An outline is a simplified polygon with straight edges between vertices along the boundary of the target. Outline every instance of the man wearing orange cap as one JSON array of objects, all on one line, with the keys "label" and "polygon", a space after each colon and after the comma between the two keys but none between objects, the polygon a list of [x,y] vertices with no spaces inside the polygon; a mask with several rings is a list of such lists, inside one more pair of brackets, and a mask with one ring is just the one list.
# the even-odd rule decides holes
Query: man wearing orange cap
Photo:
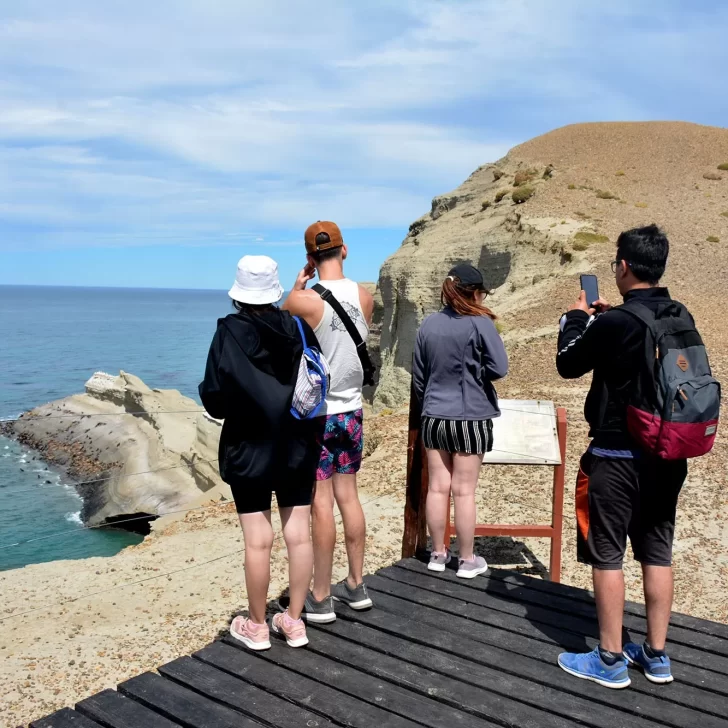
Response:
[{"label": "man wearing orange cap", "polygon": [[[362,390],[364,372],[354,341],[341,317],[315,290],[305,288],[317,273],[320,285],[332,293],[351,320],[362,340],[366,342],[374,304],[371,294],[354,281],[344,277],[343,263],[347,256],[347,249],[338,226],[332,222],[319,221],[309,226],[304,235],[307,259],[283,307],[294,315],[302,317],[314,330],[322,351],[330,366],[331,382],[321,423],[319,443],[321,451],[312,507],[312,524],[314,551],[314,586],[304,605],[308,621],[322,623],[335,621],[333,598],[355,609],[365,609],[373,606],[362,577],[366,531],[365,517],[357,493],[356,475],[361,464],[363,441]],[[336,533],[333,508],[336,501],[342,514],[349,568],[348,577],[335,585],[331,584]]]}]

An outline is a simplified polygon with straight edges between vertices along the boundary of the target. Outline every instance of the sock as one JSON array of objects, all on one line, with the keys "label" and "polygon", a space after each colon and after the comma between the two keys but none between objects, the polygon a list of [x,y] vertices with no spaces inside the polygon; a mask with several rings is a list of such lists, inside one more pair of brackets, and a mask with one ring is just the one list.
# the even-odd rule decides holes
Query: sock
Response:
[{"label": "sock", "polygon": [[648,658],[665,657],[666,653],[665,649],[657,650],[651,647],[648,642],[645,641],[644,646],[644,651]]},{"label": "sock", "polygon": [[603,662],[609,666],[615,665],[619,661],[620,657],[609,651],[604,650],[600,645],[599,650],[599,654]]}]

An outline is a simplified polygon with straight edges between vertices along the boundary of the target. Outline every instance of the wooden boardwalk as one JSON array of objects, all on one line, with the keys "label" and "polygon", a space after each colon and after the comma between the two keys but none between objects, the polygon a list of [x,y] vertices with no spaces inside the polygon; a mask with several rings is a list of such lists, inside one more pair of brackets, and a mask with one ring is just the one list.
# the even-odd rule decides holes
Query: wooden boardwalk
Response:
[{"label": "wooden boardwalk", "polygon": [[[420,562],[410,558],[367,578],[377,608],[360,614],[337,606],[340,617],[335,624],[309,628],[310,647],[294,650],[274,638],[272,650],[253,654],[229,638],[213,643],[189,657],[183,657],[159,668],[159,674],[146,673],[78,703],[74,710],[66,709],[31,724],[32,728],[174,728],[253,728],[261,725],[278,728],[328,728],[335,725],[362,728],[477,728],[504,726],[535,728],[590,726],[602,728],[728,728],[728,626],[675,614],[672,624],[670,650],[676,682],[658,687],[633,670],[631,688],[615,692],[566,675],[555,663],[561,649],[585,651],[595,646],[597,631],[593,602],[588,592],[503,571],[469,581],[458,580],[452,572],[432,576]],[[624,624],[634,639],[641,640],[645,633],[644,607],[629,603]]]}]

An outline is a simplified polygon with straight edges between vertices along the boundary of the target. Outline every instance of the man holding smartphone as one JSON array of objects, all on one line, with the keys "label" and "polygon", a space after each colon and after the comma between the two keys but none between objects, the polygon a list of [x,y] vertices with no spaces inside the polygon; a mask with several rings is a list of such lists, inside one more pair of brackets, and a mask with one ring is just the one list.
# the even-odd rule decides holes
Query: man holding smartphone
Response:
[{"label": "man holding smartphone", "polygon": [[[627,401],[644,364],[646,330],[642,322],[625,310],[635,300],[658,315],[665,315],[673,302],[667,289],[658,285],[667,264],[669,245],[667,238],[656,225],[625,231],[618,238],[616,258],[612,263],[616,283],[626,306],[613,308],[601,298],[589,305],[585,290],[561,319],[556,366],[561,377],[573,380],[593,371],[593,380],[585,403],[585,416],[590,426],[591,445],[581,459],[576,494],[578,561],[591,565],[601,642],[593,652],[582,654],[565,653],[559,656],[559,665],[570,674],[612,688],[624,688],[630,685],[627,663],[638,665],[653,683],[667,683],[673,680],[665,647],[673,597],[672,550],[678,497],[687,473],[687,460],[662,460],[640,451],[627,429]],[[642,564],[647,615],[647,638],[643,645],[621,643],[625,591],[622,567],[628,536],[636,559]]]},{"label": "man holding smartphone", "polygon": [[[313,329],[331,372],[330,386],[322,414],[319,441],[320,455],[312,506],[312,531],[314,551],[314,569],[313,588],[306,600],[304,609],[308,622],[327,623],[336,620],[333,598],[357,610],[370,608],[373,604],[363,580],[363,570],[366,533],[365,517],[357,492],[357,474],[362,460],[363,440],[362,388],[364,377],[363,366],[354,341],[341,316],[346,316],[355,327],[361,341],[366,341],[373,314],[374,303],[372,295],[358,283],[345,277],[343,268],[348,250],[338,226],[334,222],[318,221],[305,230],[306,265],[300,272],[283,308],[304,319]],[[349,568],[349,575],[338,584],[331,585],[336,534],[334,502],[338,505],[342,517]],[[335,297],[342,310],[341,315],[318,292],[306,286],[318,274],[320,286]]]}]

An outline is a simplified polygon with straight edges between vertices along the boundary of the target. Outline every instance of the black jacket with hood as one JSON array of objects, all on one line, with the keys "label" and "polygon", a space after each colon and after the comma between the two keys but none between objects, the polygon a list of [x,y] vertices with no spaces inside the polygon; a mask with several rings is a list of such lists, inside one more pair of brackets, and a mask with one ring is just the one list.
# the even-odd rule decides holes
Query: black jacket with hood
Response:
[{"label": "black jacket with hood", "polygon": [[[231,314],[220,320],[209,351],[204,380],[199,386],[199,393],[205,410],[214,418],[224,420],[219,447],[219,464],[222,479],[232,486],[260,484],[273,489],[278,486],[288,470],[310,469],[312,485],[319,455],[315,441],[315,423],[310,420],[299,421],[289,413],[303,347],[296,322],[288,312],[275,308],[252,312],[246,311]],[[308,325],[302,320],[308,346],[318,346],[314,333]]]}]

